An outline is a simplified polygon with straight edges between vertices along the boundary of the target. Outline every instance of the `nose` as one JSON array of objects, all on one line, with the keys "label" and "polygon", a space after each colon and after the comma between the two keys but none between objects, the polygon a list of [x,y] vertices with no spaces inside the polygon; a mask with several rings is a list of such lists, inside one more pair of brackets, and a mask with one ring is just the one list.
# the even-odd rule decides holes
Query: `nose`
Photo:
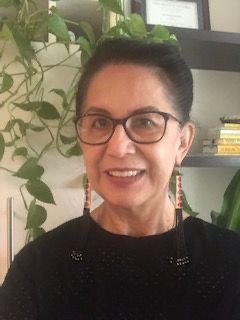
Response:
[{"label": "nose", "polygon": [[121,125],[117,125],[113,134],[106,146],[106,152],[107,154],[115,157],[122,158],[127,155],[134,154],[135,152],[135,144],[127,135],[123,126]]}]

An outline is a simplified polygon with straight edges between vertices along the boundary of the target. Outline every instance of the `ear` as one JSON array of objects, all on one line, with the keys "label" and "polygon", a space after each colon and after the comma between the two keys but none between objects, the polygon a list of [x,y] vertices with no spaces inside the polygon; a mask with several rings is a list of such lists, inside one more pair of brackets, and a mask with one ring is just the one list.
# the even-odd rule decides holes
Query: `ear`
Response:
[{"label": "ear", "polygon": [[187,122],[181,130],[180,143],[177,154],[176,155],[175,164],[176,166],[180,166],[182,161],[188,152],[191,146],[195,133],[195,128],[192,122]]}]

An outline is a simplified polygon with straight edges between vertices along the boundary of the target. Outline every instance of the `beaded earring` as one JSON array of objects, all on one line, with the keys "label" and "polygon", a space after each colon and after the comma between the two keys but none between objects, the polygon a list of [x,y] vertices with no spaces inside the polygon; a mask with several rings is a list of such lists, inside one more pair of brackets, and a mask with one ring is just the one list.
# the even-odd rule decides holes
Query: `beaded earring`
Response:
[{"label": "beaded earring", "polygon": [[184,234],[183,216],[182,197],[182,184],[181,175],[178,173],[176,176],[176,188],[175,205],[176,223],[176,227],[177,247],[177,257],[176,262],[177,266],[181,266],[189,263],[190,261],[188,256],[187,253]]},{"label": "beaded earring", "polygon": [[87,177],[86,176],[85,183],[85,201],[84,206],[83,215],[88,215],[90,214],[91,200],[91,188],[90,183]]}]

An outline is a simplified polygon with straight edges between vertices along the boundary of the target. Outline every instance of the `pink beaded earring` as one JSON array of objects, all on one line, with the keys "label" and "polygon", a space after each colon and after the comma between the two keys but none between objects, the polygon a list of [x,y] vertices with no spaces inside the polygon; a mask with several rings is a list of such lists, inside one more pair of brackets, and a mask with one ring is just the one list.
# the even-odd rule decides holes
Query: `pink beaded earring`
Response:
[{"label": "pink beaded earring", "polygon": [[176,190],[175,203],[176,223],[176,227],[177,247],[177,258],[176,262],[177,266],[181,266],[189,263],[190,261],[188,256],[187,253],[184,234],[183,214],[182,197],[182,184],[181,175],[178,173],[176,176]]},{"label": "pink beaded earring", "polygon": [[90,183],[87,177],[86,176],[85,185],[85,202],[84,206],[83,215],[88,215],[90,213],[91,201],[91,188]]}]

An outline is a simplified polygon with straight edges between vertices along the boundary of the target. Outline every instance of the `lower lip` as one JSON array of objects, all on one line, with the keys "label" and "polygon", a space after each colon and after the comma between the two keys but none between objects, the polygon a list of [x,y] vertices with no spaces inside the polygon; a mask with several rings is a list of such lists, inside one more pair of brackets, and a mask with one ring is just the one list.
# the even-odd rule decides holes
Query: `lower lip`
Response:
[{"label": "lower lip", "polygon": [[137,183],[143,178],[144,172],[140,173],[135,176],[125,176],[127,177],[112,176],[108,174],[106,174],[108,181],[109,181],[115,185],[119,186],[120,187],[124,187],[136,184]]}]

